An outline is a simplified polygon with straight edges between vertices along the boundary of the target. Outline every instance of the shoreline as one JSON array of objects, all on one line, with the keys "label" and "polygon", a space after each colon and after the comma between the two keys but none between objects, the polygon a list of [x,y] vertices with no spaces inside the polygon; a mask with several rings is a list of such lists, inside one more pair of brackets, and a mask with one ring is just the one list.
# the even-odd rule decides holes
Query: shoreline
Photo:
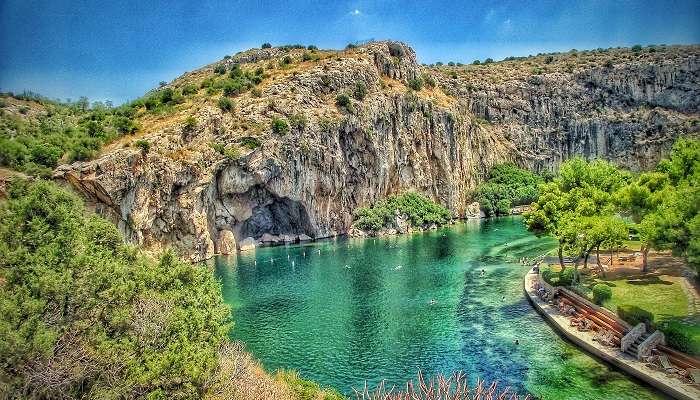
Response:
[{"label": "shoreline", "polygon": [[675,399],[686,400],[700,400],[700,389],[691,385],[685,384],[668,377],[665,373],[648,368],[645,364],[622,352],[617,348],[606,347],[597,342],[592,340],[592,336],[588,334],[582,334],[569,326],[568,318],[560,314],[556,307],[547,303],[539,298],[531,285],[540,278],[531,268],[523,279],[523,290],[528,300],[533,307],[558,334],[582,350],[594,356],[600,360],[647,384],[658,391]]}]

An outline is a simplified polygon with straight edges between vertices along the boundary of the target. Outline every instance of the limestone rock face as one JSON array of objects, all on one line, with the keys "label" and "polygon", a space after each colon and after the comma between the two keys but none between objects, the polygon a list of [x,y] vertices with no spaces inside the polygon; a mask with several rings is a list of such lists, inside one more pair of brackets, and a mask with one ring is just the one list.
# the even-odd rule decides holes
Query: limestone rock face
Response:
[{"label": "limestone rock face", "polygon": [[236,242],[234,234],[229,230],[224,230],[219,232],[218,236],[216,252],[219,254],[226,255],[232,254],[236,252]]},{"label": "limestone rock face", "polygon": [[[635,170],[651,168],[681,134],[697,136],[700,107],[700,50],[692,45],[662,61],[623,61],[609,68],[601,65],[575,67],[571,72],[531,73],[529,65],[521,75],[510,74],[488,75],[507,62],[482,67],[471,75],[451,76],[449,67],[433,68],[417,65],[414,50],[399,42],[374,42],[347,52],[335,53],[316,62],[301,62],[301,54],[278,49],[250,50],[221,63],[239,62],[244,69],[267,68],[286,53],[298,59],[289,69],[276,69],[259,85],[260,97],[245,94],[236,98],[236,112],[222,112],[212,100],[202,100],[176,117],[168,116],[148,126],[137,138],[152,143],[147,154],[133,146],[114,145],[94,160],[60,167],[54,173],[81,191],[98,212],[113,220],[130,241],[152,248],[172,247],[194,262],[236,245],[242,250],[255,248],[259,243],[290,242],[328,237],[351,232],[354,209],[406,191],[417,191],[451,209],[457,217],[481,215],[471,202],[470,193],[495,164],[510,161],[535,171],[556,171],[561,162],[573,156],[608,159]],[[351,92],[361,82],[369,91],[362,100],[352,99],[352,112],[334,105],[337,93]],[[300,115],[305,123],[290,124],[290,132],[282,136],[271,131],[271,119],[297,120]],[[432,75],[437,85],[417,91],[408,90],[409,80]],[[176,88],[194,75],[212,76],[211,65],[171,82]],[[183,135],[182,119],[190,114],[197,119],[197,127]],[[214,150],[213,143],[237,150],[240,156],[233,159]],[[261,144],[256,147],[242,144],[252,138]]]},{"label": "limestone rock face", "polygon": [[467,207],[465,211],[465,217],[468,218],[484,218],[485,216],[484,212],[481,210],[480,203],[476,202],[472,202]]}]

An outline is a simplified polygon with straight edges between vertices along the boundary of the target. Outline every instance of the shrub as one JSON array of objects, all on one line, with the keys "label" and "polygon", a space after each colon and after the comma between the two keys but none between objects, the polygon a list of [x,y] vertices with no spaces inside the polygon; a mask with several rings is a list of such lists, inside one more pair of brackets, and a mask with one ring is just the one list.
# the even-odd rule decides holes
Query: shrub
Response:
[{"label": "shrub", "polygon": [[280,66],[286,66],[290,65],[293,61],[292,57],[288,55],[286,55],[279,61]]},{"label": "shrub", "polygon": [[[486,216],[508,214],[511,206],[516,205],[530,204],[538,198],[539,193],[537,188],[539,184],[543,182],[542,178],[526,170],[520,168],[510,163],[496,165],[490,172],[488,181],[480,184],[476,189],[473,197],[475,201],[479,202]],[[477,121],[483,124],[488,124],[488,120]],[[511,203],[506,206],[506,203],[500,200],[507,200]]]},{"label": "shrub", "polygon": [[484,64],[490,64],[494,62],[495,61],[491,58],[486,58],[486,61],[485,59]]},{"label": "shrub", "polygon": [[183,128],[186,130],[190,130],[195,128],[197,125],[197,119],[193,116],[188,116],[185,120]]},{"label": "shrub", "polygon": [[544,62],[546,63],[544,64],[549,64],[553,62],[554,58],[553,56],[549,55],[550,56],[546,56]]},{"label": "shrub", "polygon": [[261,45],[262,50],[263,49],[268,49],[272,47],[273,46],[269,43],[266,42]]},{"label": "shrub", "polygon": [[612,298],[612,289],[607,285],[598,283],[594,286],[592,290],[593,298],[594,302],[599,305],[603,305],[604,302]]},{"label": "shrub", "polygon": [[244,75],[243,71],[238,63],[235,63],[231,65],[229,76],[231,79],[235,79],[240,77]]},{"label": "shrub", "polygon": [[197,91],[198,90],[196,85],[192,84],[187,84],[182,90],[183,95],[191,95],[196,93]]},{"label": "shrub", "polygon": [[654,320],[654,315],[648,311],[633,305],[623,305],[617,305],[617,315],[622,319],[634,326],[640,323],[644,323],[650,325]]},{"label": "shrub", "polygon": [[362,101],[366,96],[368,92],[368,90],[365,84],[361,81],[357,81],[354,88],[353,93],[353,97],[359,101]]},{"label": "shrub", "polygon": [[604,66],[607,68],[613,68],[614,65],[612,60],[609,59],[605,61]]},{"label": "shrub", "polygon": [[144,140],[138,140],[135,142],[135,146],[141,149],[143,153],[148,153],[150,149],[150,144],[148,141]]},{"label": "shrub", "polygon": [[226,69],[225,65],[221,64],[219,64],[214,67],[214,73],[222,75],[226,73]]},{"label": "shrub", "polygon": [[481,61],[477,59],[473,61],[472,64],[473,65],[480,65],[481,63]]},{"label": "shrub", "polygon": [[548,267],[542,269],[541,273],[543,280],[553,286],[558,286],[559,284],[558,274]]},{"label": "shrub", "polygon": [[308,45],[307,48],[307,50],[314,51],[318,50],[318,47],[314,45]]},{"label": "shrub", "polygon": [[642,48],[642,46],[637,44],[637,45],[632,46],[631,49],[634,52],[641,52]]},{"label": "shrub", "polygon": [[415,78],[417,79],[412,79],[408,80],[408,85],[412,90],[419,91],[422,89],[423,83],[421,79],[419,78]]},{"label": "shrub", "polygon": [[431,75],[427,74],[423,74],[422,77],[421,77],[424,83],[427,87],[433,88],[436,86],[436,82],[435,78]]},{"label": "shrub", "polygon": [[306,127],[307,125],[307,121],[306,117],[302,114],[294,114],[289,117],[289,120],[291,127],[299,131],[303,131]]},{"label": "shrub", "polygon": [[218,100],[217,104],[220,109],[224,111],[232,111],[234,108],[234,102],[230,99],[226,97],[220,97]]},{"label": "shrub", "polygon": [[257,138],[247,137],[243,139],[242,138],[241,145],[249,149],[255,149],[259,147],[260,147],[260,142]]},{"label": "shrub", "polygon": [[289,131],[289,126],[288,124],[285,120],[277,118],[274,118],[271,123],[271,125],[273,133],[280,135],[286,135]]},{"label": "shrub", "polygon": [[394,42],[393,42],[388,45],[389,53],[392,56],[401,58],[405,55],[403,47],[398,43]]},{"label": "shrub", "polygon": [[354,49],[358,46],[352,43],[348,43],[350,44],[347,44],[346,49]]},{"label": "shrub", "polygon": [[571,286],[573,283],[575,271],[574,268],[567,268],[559,272],[559,285],[562,286]]},{"label": "shrub", "polygon": [[679,351],[686,353],[691,353],[691,348],[692,338],[686,328],[679,324],[673,323],[667,325],[662,329],[661,329],[665,336],[666,344],[671,347]]},{"label": "shrub", "polygon": [[260,98],[262,95],[262,91],[258,88],[252,88],[250,94],[251,92],[251,96],[258,98]]},{"label": "shrub", "polygon": [[345,108],[347,111],[352,112],[353,110],[353,106],[349,95],[345,93],[341,93],[336,96],[336,104],[338,107]]}]

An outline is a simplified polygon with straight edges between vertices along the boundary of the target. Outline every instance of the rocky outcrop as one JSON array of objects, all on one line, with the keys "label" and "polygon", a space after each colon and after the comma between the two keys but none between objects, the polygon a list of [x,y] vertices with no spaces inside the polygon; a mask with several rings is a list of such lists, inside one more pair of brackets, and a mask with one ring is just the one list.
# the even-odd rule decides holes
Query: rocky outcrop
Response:
[{"label": "rocky outcrop", "polygon": [[[418,191],[452,210],[458,217],[472,214],[469,194],[495,164],[509,160],[534,170],[555,170],[562,161],[575,155],[613,160],[636,170],[651,167],[681,133],[697,136],[698,100],[698,49],[688,46],[688,56],[659,64],[635,64],[574,70],[570,73],[532,74],[499,82],[474,75],[476,80],[451,76],[447,70],[418,66],[413,50],[399,42],[374,42],[351,51],[331,54],[317,62],[299,63],[289,69],[278,70],[259,86],[260,96],[241,95],[234,113],[220,111],[211,100],[189,110],[197,119],[197,127],[186,132],[178,122],[156,124],[139,138],[151,142],[151,150],[146,153],[132,146],[114,147],[96,159],[58,168],[55,177],[67,180],[90,200],[96,210],[114,221],[130,240],[154,248],[169,246],[196,262],[235,244],[242,250],[270,244],[322,238],[349,232],[354,208],[406,191]],[[282,54],[301,55],[272,49],[245,52],[223,62],[255,63],[243,68],[266,67]],[[363,100],[352,99],[352,112],[334,105],[337,93],[351,92],[361,82],[369,92]],[[407,89],[408,81],[428,75],[434,77],[438,86],[414,92]],[[296,121],[285,136],[273,133],[269,123],[274,118]],[[233,159],[214,150],[214,143],[237,150],[240,156]],[[243,145],[252,137],[262,144],[258,147]],[[207,69],[186,75],[186,79],[207,73]]]}]

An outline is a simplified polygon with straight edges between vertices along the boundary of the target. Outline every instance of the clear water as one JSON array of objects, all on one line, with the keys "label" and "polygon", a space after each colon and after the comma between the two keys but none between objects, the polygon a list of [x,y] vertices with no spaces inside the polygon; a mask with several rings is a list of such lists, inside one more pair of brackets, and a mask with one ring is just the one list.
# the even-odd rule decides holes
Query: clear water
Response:
[{"label": "clear water", "polygon": [[518,258],[542,254],[554,246],[551,240],[538,238],[527,232],[518,218],[462,223],[431,232],[375,239],[345,239],[293,246],[267,248],[215,260],[217,274],[222,281],[224,298],[232,306],[235,323],[230,338],[243,341],[269,372],[281,368],[295,368],[305,377],[348,394],[368,381],[371,385],[385,378],[389,383],[400,385],[412,378],[419,369],[428,374],[464,370],[474,381],[477,377],[498,382],[543,399],[658,399],[660,394],[595,360],[559,337],[532,308],[523,295],[522,279],[527,267],[519,265]]}]

